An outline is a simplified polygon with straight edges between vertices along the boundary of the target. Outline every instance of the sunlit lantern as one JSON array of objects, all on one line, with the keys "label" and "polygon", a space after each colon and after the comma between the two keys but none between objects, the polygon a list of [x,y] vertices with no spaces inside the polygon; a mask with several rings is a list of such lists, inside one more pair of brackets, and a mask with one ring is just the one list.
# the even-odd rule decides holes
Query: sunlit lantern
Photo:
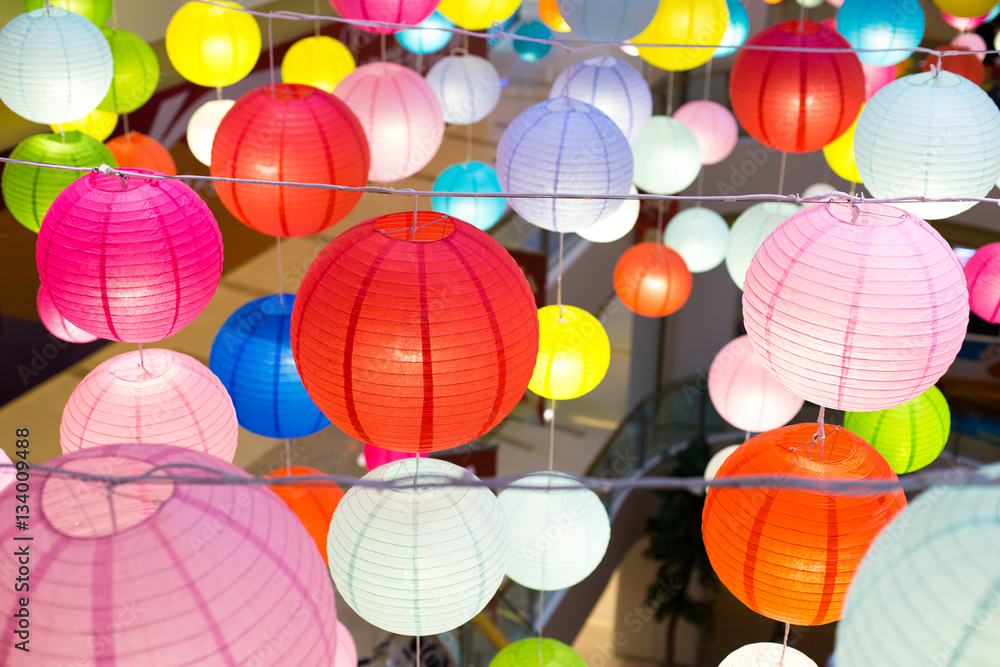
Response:
[{"label": "sunlit lantern", "polygon": [[660,0],[631,0],[626,11],[622,11],[622,6],[619,0],[557,0],[557,6],[575,36],[587,41],[596,42],[620,42],[632,39],[648,26],[656,14]]},{"label": "sunlit lantern", "polygon": [[[348,19],[410,25],[416,25],[425,19],[435,10],[439,0],[329,0],[332,5],[342,17]],[[359,29],[369,33],[386,34],[397,32],[397,28],[375,26],[371,25],[355,25]]]},{"label": "sunlit lantern", "polygon": [[441,0],[438,4],[437,10],[445,17],[461,28],[475,31],[488,29],[494,22],[503,22],[515,13],[521,4],[522,0]]},{"label": "sunlit lantern", "polygon": [[610,344],[607,334],[599,321],[585,310],[572,306],[549,305],[539,309],[538,314],[540,325],[539,351],[533,374],[528,388],[540,396],[552,399],[565,400],[576,398],[589,392],[601,382],[606,374],[610,363]]},{"label": "sunlit lantern", "polygon": [[[304,466],[293,466],[280,468],[263,476],[263,479],[283,479],[286,483],[268,485],[270,489],[280,497],[300,521],[314,541],[325,564],[329,564],[326,546],[330,523],[337,506],[344,496],[343,490],[334,482],[304,481],[297,484],[293,483],[296,477],[324,477],[325,473],[316,469]],[[338,667],[336,662],[333,667]]]},{"label": "sunlit lantern", "polygon": [[49,125],[53,133],[79,131],[101,142],[109,138],[117,126],[120,114],[95,109],[88,114],[74,121],[65,122],[58,125]]},{"label": "sunlit lantern", "polygon": [[648,85],[642,75],[632,66],[620,59],[607,56],[597,56],[575,63],[558,75],[550,90],[549,97],[553,98],[566,95],[584,101],[606,114],[619,127],[630,143],[635,142],[647,125],[652,115],[652,96]]},{"label": "sunlit lantern", "polygon": [[[609,243],[622,238],[634,229],[640,212],[640,199],[625,200],[618,209],[604,217],[594,224],[576,232],[581,237],[589,241],[597,243]],[[638,195],[638,189],[633,185],[629,194]]]},{"label": "sunlit lantern", "polygon": [[699,45],[692,48],[677,47],[673,48],[639,47],[640,56],[652,65],[661,69],[676,71],[689,70],[704,64],[712,58],[714,49],[697,47],[720,44],[729,24],[729,12],[726,0],[662,0],[650,24],[631,41],[640,44],[664,44]]},{"label": "sunlit lantern", "polygon": [[412,53],[423,55],[437,52],[446,46],[452,39],[452,33],[446,28],[453,28],[455,24],[436,11],[426,19],[418,24],[417,28],[398,31],[394,36],[399,44],[406,50]]},{"label": "sunlit lantern", "polygon": [[746,645],[729,654],[718,667],[817,667],[817,663],[795,648],[784,646],[780,644],[763,642]]},{"label": "sunlit lantern", "polygon": [[461,56],[447,56],[434,64],[427,73],[426,80],[436,95],[441,105],[444,121],[451,124],[467,125],[479,122],[488,116],[498,104],[501,93],[500,77],[495,67],[487,60],[478,56],[468,54]]},{"label": "sunlit lantern", "polygon": [[415,454],[408,452],[402,452],[381,448],[374,445],[365,444],[363,450],[363,455],[366,468],[371,471],[383,465],[404,459],[411,459],[417,456],[424,458],[428,457],[426,453]]},{"label": "sunlit lantern", "polygon": [[[635,164],[634,182],[637,187],[648,192],[661,195],[674,194],[687,188],[695,181],[702,168],[702,157],[696,136],[685,124],[676,119],[665,116],[653,116],[643,132],[632,146]],[[669,170],[663,167],[669,163]]]},{"label": "sunlit lantern", "polygon": [[[532,62],[542,59],[551,51],[552,45],[546,42],[533,40],[551,40],[553,35],[551,30],[543,23],[539,21],[529,21],[518,26],[514,32],[513,49],[521,59],[527,62]],[[532,39],[517,39],[517,37],[524,37]]]},{"label": "sunlit lantern", "polygon": [[684,124],[694,134],[699,147],[702,165],[717,164],[730,156],[737,143],[739,130],[735,117],[727,108],[715,102],[707,100],[696,100],[687,103],[678,108],[673,115],[674,119]]},{"label": "sunlit lantern", "polygon": [[767,237],[784,221],[801,210],[799,206],[785,202],[764,202],[750,207],[738,216],[730,229],[725,258],[726,267],[735,284],[742,290],[744,286],[745,275],[757,250]]},{"label": "sunlit lantern", "polygon": [[959,17],[976,17],[989,14],[996,4],[994,0],[934,0],[934,4],[943,12],[946,12]]},{"label": "sunlit lantern", "polygon": [[321,35],[305,37],[294,43],[285,54],[281,64],[281,75],[283,83],[295,83],[309,85],[331,93],[342,79],[356,68],[354,57],[350,50],[340,41],[331,37]]},{"label": "sunlit lantern", "polygon": [[112,0],[23,0],[25,11],[29,12],[46,6],[57,7],[82,15],[99,27],[104,25],[112,14]]},{"label": "sunlit lantern", "polygon": [[[506,211],[507,199],[502,197],[432,197],[431,202],[434,210],[465,221],[484,231],[489,230],[501,219]],[[473,161],[453,165],[444,170],[434,182],[432,189],[437,192],[490,193],[501,193],[502,189],[495,169],[491,166],[482,162]]]},{"label": "sunlit lantern", "polygon": [[191,117],[187,129],[187,142],[192,153],[198,161],[207,166],[211,166],[212,149],[216,132],[223,118],[234,105],[236,101],[223,99],[221,100],[210,100],[198,108]]},{"label": "sunlit lantern", "polygon": [[631,247],[619,259],[615,267],[613,280],[616,293],[625,306],[637,314],[649,317],[662,317],[672,314],[681,308],[690,294],[692,283],[691,273],[681,256],[668,246],[660,243],[646,242]]},{"label": "sunlit lantern", "polygon": [[738,47],[744,44],[748,36],[750,25],[749,16],[741,0],[726,0],[729,17],[725,32],[720,42],[721,46],[716,49],[713,54],[714,58],[729,56],[736,52]]},{"label": "sunlit lantern", "polygon": [[969,259],[964,268],[966,278],[969,291],[971,309],[977,316],[991,323],[1000,323],[1000,241],[982,247]]},{"label": "sunlit lantern", "polygon": [[552,30],[563,33],[570,32],[571,28],[562,17],[557,4],[557,0],[539,0],[538,5],[538,9],[542,22]]},{"label": "sunlit lantern", "polygon": [[587,667],[586,661],[569,646],[552,638],[527,638],[513,643],[500,650],[489,663],[489,667],[521,667],[528,665],[543,667]]},{"label": "sunlit lantern", "polygon": [[107,141],[106,146],[115,157],[118,166],[124,169],[144,169],[158,172],[168,175],[177,175],[176,165],[170,153],[161,143],[146,135],[133,131]]},{"label": "sunlit lantern", "polygon": [[[856,54],[862,62],[876,66],[894,65],[910,56],[913,49],[919,46],[924,35],[925,23],[924,11],[920,3],[912,0],[846,0],[837,12],[836,26],[839,33],[856,49],[863,49]],[[900,50],[882,51],[868,51],[868,49],[896,49]]]},{"label": "sunlit lantern", "polygon": [[700,207],[696,207],[682,211],[670,219],[665,231],[663,242],[677,252],[683,259],[691,273],[699,273],[709,271],[720,265],[725,259],[729,233],[729,227],[725,220],[715,211]]},{"label": "sunlit lantern", "polygon": [[187,80],[204,87],[223,87],[231,85],[246,77],[256,64],[261,52],[261,33],[254,16],[238,10],[244,9],[240,4],[226,0],[217,0],[210,4],[193,1],[185,3],[172,17],[167,27],[165,41],[168,58],[179,74]]},{"label": "sunlit lantern", "polygon": [[854,154],[854,139],[857,119],[853,124],[838,138],[823,147],[823,155],[829,167],[837,176],[854,183],[861,183],[861,177],[858,172]]},{"label": "sunlit lantern", "polygon": [[156,90],[160,75],[159,62],[153,50],[142,38],[126,30],[102,28],[102,32],[106,38],[112,53],[114,73],[107,95],[97,108],[102,110],[122,114],[132,113],[144,105],[151,97]]},{"label": "sunlit lantern", "polygon": [[98,337],[82,330],[66,320],[56,309],[44,287],[40,286],[36,298],[37,312],[42,323],[50,334],[61,340],[72,343],[86,343],[96,341]]}]

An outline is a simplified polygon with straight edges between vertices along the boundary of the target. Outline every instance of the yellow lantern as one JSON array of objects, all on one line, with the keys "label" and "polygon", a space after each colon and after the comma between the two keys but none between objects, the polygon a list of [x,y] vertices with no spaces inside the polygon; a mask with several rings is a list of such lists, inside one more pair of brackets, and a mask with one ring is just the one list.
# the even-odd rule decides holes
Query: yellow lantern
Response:
[{"label": "yellow lantern", "polygon": [[830,167],[839,177],[854,183],[861,183],[862,179],[859,174],[854,156],[854,138],[857,118],[853,124],[839,137],[822,148],[824,157]]},{"label": "yellow lantern", "polygon": [[607,334],[598,320],[586,311],[576,307],[552,305],[538,309],[540,328],[539,353],[529,387],[531,391],[543,397],[560,400],[572,399],[587,393],[597,386],[606,375],[610,362],[610,344]]},{"label": "yellow lantern", "polygon": [[281,74],[283,82],[305,84],[332,93],[337,84],[348,74],[356,69],[356,62],[349,49],[340,41],[327,36],[310,36],[295,42],[285,55],[281,65]]},{"label": "yellow lantern", "polygon": [[261,34],[255,18],[251,15],[240,11],[244,8],[237,3],[224,0],[217,0],[213,5],[199,2],[187,2],[172,17],[167,28],[165,41],[168,58],[181,76],[198,85],[209,87],[221,87],[233,84],[247,76],[256,64],[261,52]]},{"label": "yellow lantern", "polygon": [[468,30],[484,30],[488,28],[496,21],[502,22],[509,18],[520,6],[522,0],[442,0],[437,8],[439,12],[459,27]]},{"label": "yellow lantern", "polygon": [[119,118],[118,113],[95,109],[87,115],[81,118],[61,125],[51,125],[52,133],[79,131],[102,143],[109,138],[117,126]]},{"label": "yellow lantern", "polygon": [[[729,22],[729,13],[726,0],[661,0],[657,13],[646,29],[631,40],[634,44],[665,44],[718,45],[722,40]],[[639,55],[650,64],[663,70],[683,71],[698,67],[709,61],[715,52],[713,48],[688,48],[638,47]]]},{"label": "yellow lantern", "polygon": [[934,4],[942,11],[955,16],[966,18],[976,17],[988,14],[996,4],[995,0],[934,0]]}]

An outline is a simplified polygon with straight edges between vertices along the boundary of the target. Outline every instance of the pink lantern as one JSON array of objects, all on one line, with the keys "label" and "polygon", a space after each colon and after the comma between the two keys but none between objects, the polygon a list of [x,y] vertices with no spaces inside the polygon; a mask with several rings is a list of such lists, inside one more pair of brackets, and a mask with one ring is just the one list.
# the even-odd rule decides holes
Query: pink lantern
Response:
[{"label": "pink lantern", "polygon": [[344,624],[338,620],[337,623],[337,632],[336,651],[332,667],[357,667],[358,663],[358,657],[356,644],[352,636]]},{"label": "pink lantern", "polygon": [[694,134],[700,150],[702,165],[716,164],[729,157],[736,145],[738,138],[738,124],[732,113],[725,107],[718,103],[706,100],[697,100],[685,104],[678,108],[672,117],[685,125]]},{"label": "pink lantern", "polygon": [[787,389],[771,376],[757,357],[746,335],[741,336],[726,344],[716,356],[711,365],[708,378],[708,389],[710,398],[718,413],[729,423],[741,430],[757,433],[779,428],[793,419],[803,407],[804,401]]},{"label": "pink lantern", "polygon": [[971,309],[977,316],[991,323],[1000,323],[1000,241],[981,247],[966,263],[964,270],[969,292]]},{"label": "pink lantern", "polygon": [[41,321],[49,333],[61,340],[72,343],[85,343],[97,341],[99,337],[84,331],[64,318],[57,310],[44,286],[40,286],[36,298],[37,310]]},{"label": "pink lantern", "polygon": [[15,476],[16,474],[13,462],[11,460],[4,451],[0,450],[0,494],[10,485],[15,481]]},{"label": "pink lantern", "polygon": [[60,430],[60,443],[64,453],[122,442],[169,445],[203,452],[229,462],[233,460],[237,444],[238,429],[235,408],[221,381],[203,364],[184,353],[159,349],[148,349],[141,352],[131,351],[106,360],[87,375],[72,393],[64,409]]},{"label": "pink lantern", "polygon": [[[188,186],[179,181],[130,176],[127,180],[92,172],[72,183],[56,198],[45,217],[36,246],[36,259],[41,280],[59,313],[83,330],[109,340],[133,342],[155,342],[174,334],[195,319],[213,297],[221,276],[223,249],[219,227],[204,201]],[[156,172],[137,170],[148,175]]]},{"label": "pink lantern", "polygon": [[977,33],[969,32],[965,32],[954,37],[951,42],[951,46],[961,47],[966,50],[972,51],[980,62],[984,61],[986,53],[984,53],[988,48],[985,39]]},{"label": "pink lantern", "polygon": [[861,62],[862,69],[864,74],[865,88],[865,101],[869,100],[872,96],[882,88],[896,79],[897,75],[897,70],[896,65],[881,66],[876,66]]},{"label": "pink lantern", "polygon": [[744,322],[752,346],[769,372],[795,394],[821,406],[850,411],[871,411],[895,407],[926,391],[952,364],[964,340],[968,323],[969,299],[961,266],[953,250],[925,220],[886,205],[834,202],[803,209],[780,225],[758,249],[747,272],[743,298]]},{"label": "pink lantern", "polygon": [[[416,25],[432,14],[437,5],[439,0],[330,0],[331,4],[342,17],[349,19],[411,25]],[[379,34],[387,34],[396,33],[399,29],[369,26],[355,26],[367,32]]]},{"label": "pink lantern", "polygon": [[[408,458],[413,458],[414,454],[410,452],[403,452],[385,449],[371,444],[364,444],[364,454],[365,464],[369,472],[385,464]],[[426,458],[428,453],[420,453],[420,456]]]},{"label": "pink lantern", "polygon": [[[335,596],[328,572],[311,537],[279,497],[263,487],[249,484],[203,484],[181,481],[131,482],[113,485],[37,470],[32,471],[31,542],[13,541],[23,534],[11,519],[0,526],[0,536],[6,545],[30,544],[30,593],[16,591],[13,585],[0,587],[0,611],[7,620],[8,637],[0,645],[0,665],[154,665],[161,667],[188,665],[332,665],[337,648]],[[251,479],[242,469],[197,452],[155,445],[121,444],[49,459],[47,467],[97,476],[135,477],[143,475]],[[30,617],[30,661],[15,647],[19,609]],[[0,571],[17,573],[20,564],[13,545],[0,553]],[[10,487],[0,495],[0,509],[12,518],[20,501]],[[22,599],[30,594],[30,608]]]},{"label": "pink lantern", "polygon": [[941,10],[942,17],[947,24],[956,29],[963,32],[974,30],[985,22],[989,14],[972,17],[961,17],[950,14]]},{"label": "pink lantern", "polygon": [[345,102],[355,114],[365,130],[371,152],[370,180],[384,183],[393,182],[415,174],[425,167],[435,155],[443,140],[445,125],[439,99],[426,80],[413,70],[397,64],[378,62],[359,67],[342,79],[333,93]]}]

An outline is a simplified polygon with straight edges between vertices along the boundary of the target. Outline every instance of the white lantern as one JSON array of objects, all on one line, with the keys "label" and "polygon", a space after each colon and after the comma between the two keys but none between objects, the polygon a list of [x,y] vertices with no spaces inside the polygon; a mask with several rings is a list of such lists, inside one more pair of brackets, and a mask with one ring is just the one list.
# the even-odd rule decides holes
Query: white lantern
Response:
[{"label": "white lantern", "polygon": [[[633,229],[637,221],[640,210],[640,199],[625,200],[618,209],[600,220],[592,226],[577,231],[578,235],[589,241],[599,243],[608,243],[621,239]],[[634,185],[630,188],[630,194],[639,194]]]},{"label": "white lantern", "polygon": [[739,444],[728,446],[717,452],[712,456],[707,465],[704,474],[705,480],[710,482],[714,479],[719,470],[725,462],[740,446]]},{"label": "white lantern", "polygon": [[501,83],[499,74],[494,66],[486,59],[473,55],[448,56],[435,63],[427,73],[426,80],[440,101],[445,122],[458,125],[467,125],[476,123],[487,117],[497,107],[501,94]]},{"label": "white lantern", "polygon": [[676,119],[658,115],[652,117],[645,130],[632,146],[635,164],[634,182],[639,188],[651,193],[663,195],[678,193],[691,185],[699,174],[702,164],[700,149],[696,137],[687,126]]},{"label": "white lantern", "polygon": [[192,153],[197,160],[207,166],[211,166],[212,147],[216,132],[223,118],[234,105],[235,100],[212,100],[199,107],[190,118],[187,130],[187,142]]},{"label": "white lantern", "polygon": [[[784,648],[781,644],[771,643],[756,643],[744,646],[730,654],[720,663],[719,667],[818,667],[816,663],[798,650],[790,647]],[[870,663],[857,663],[859,665]]]},{"label": "white lantern", "polygon": [[497,591],[507,569],[510,538],[506,522],[494,492],[484,487],[444,486],[452,481],[476,478],[463,468],[433,458],[408,458],[379,467],[362,477],[366,481],[411,480],[418,484],[437,484],[433,487],[407,486],[384,489],[353,486],[338,504],[330,526],[327,549],[330,570],[337,589],[349,606],[368,622],[388,632],[417,637],[445,632],[466,623],[484,608]]},{"label": "white lantern", "polygon": [[696,273],[709,271],[720,265],[725,258],[729,232],[729,227],[725,220],[715,211],[701,207],[696,207],[679,212],[668,222],[664,236],[664,243],[681,255],[691,272]]},{"label": "white lantern", "polygon": [[602,111],[618,125],[630,143],[638,139],[651,118],[653,108],[652,97],[648,84],[636,69],[622,60],[608,56],[597,56],[574,64],[559,74],[550,90],[549,98],[568,95],[592,105]]},{"label": "white lantern", "polygon": [[751,206],[738,217],[731,228],[726,253],[726,267],[736,285],[742,290],[746,273],[757,250],[771,232],[792,215],[801,210],[798,205],[785,202],[766,202]]}]

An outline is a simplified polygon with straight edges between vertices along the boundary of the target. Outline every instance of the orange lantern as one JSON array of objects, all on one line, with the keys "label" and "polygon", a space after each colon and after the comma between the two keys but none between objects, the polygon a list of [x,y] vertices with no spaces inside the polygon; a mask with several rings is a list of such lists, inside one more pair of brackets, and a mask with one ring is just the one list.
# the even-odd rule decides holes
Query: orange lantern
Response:
[{"label": "orange lantern", "polygon": [[570,32],[571,29],[562,16],[558,8],[556,0],[539,0],[538,5],[538,9],[541,21],[548,27],[553,30],[561,33]]},{"label": "orange lantern", "polygon": [[177,175],[176,165],[171,155],[161,143],[144,134],[133,131],[107,141],[106,146],[116,158],[119,168],[128,169],[146,169],[172,176]]},{"label": "orange lantern", "polygon": [[682,257],[670,247],[661,243],[647,242],[634,245],[622,255],[615,267],[613,279],[615,291],[623,303],[635,313],[648,317],[661,317],[672,314],[683,306],[690,294],[692,286],[692,275]]},{"label": "orange lantern", "polygon": [[[733,594],[753,610],[772,619],[796,625],[811,626],[837,621],[841,616],[847,590],[862,559],[875,537],[907,504],[900,489],[862,495],[767,487],[712,487],[708,493],[703,514],[703,536],[708,556],[719,578]],[[824,426],[825,442],[818,441],[818,423],[785,426],[751,438],[724,462],[715,479],[739,476],[785,476],[798,479],[892,481],[898,478],[884,458],[861,438],[839,427]]]},{"label": "orange lantern", "polygon": [[[953,54],[940,56],[936,54],[929,54],[921,67],[921,71],[931,71],[934,66],[938,65],[944,70],[963,76],[979,87],[983,84],[985,77],[985,69],[983,63],[974,53],[955,53]],[[941,52],[954,52],[969,51],[968,47],[952,44],[938,47]]]},{"label": "orange lantern", "polygon": [[[311,482],[295,485],[271,485],[270,487],[288,506],[301,521],[316,544],[323,558],[324,562],[328,564],[327,543],[329,528],[335,509],[344,495],[344,491],[337,485],[331,481],[327,483]],[[324,476],[323,472],[309,467],[301,466],[291,466],[278,469],[263,477],[269,479],[289,477]]]}]

